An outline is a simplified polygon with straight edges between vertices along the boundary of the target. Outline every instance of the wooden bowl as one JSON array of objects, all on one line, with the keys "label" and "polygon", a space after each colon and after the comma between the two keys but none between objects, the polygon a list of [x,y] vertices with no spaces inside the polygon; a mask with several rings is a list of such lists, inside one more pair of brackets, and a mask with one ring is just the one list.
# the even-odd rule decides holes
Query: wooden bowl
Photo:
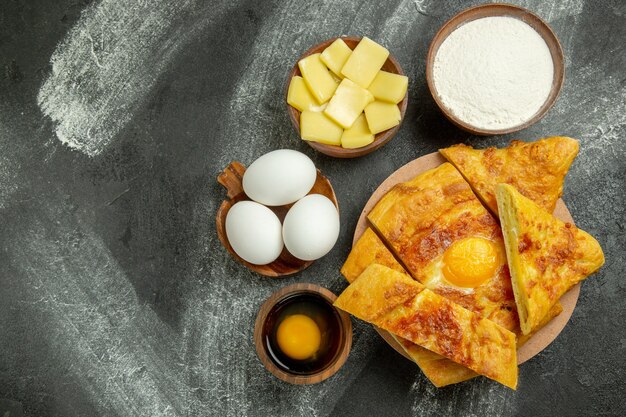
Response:
[{"label": "wooden bowl", "polygon": [[[314,384],[323,381],[336,373],[345,362],[350,352],[352,341],[352,323],[348,314],[332,306],[337,296],[327,289],[314,284],[298,283],[283,288],[271,295],[262,305],[255,320],[254,339],[256,350],[260,360],[271,373],[283,381],[295,384]],[[338,313],[340,332],[342,339],[339,344],[339,349],[332,361],[323,369],[313,374],[303,375],[288,373],[277,366],[271,358],[265,348],[263,328],[270,312],[276,304],[285,298],[300,293],[312,293],[320,296]]]},{"label": "wooden bowl", "polygon": [[[366,204],[358,220],[355,230],[353,241],[354,246],[369,224],[367,216],[382,197],[394,186],[399,183],[408,181],[426,171],[437,167],[447,161],[437,152],[416,159],[403,166],[390,175],[374,192]],[[517,350],[518,364],[525,362],[539,353],[555,340],[570,319],[578,299],[581,285],[577,284],[561,297],[560,301],[563,307],[563,311],[555,317],[545,326],[532,335],[530,339]],[[410,360],[411,359],[399,343],[386,331],[376,327],[376,329],[386,342],[392,346],[395,350]],[[563,201],[559,198],[554,213],[556,217],[567,222],[574,223],[571,215]]]},{"label": "wooden bowl", "polygon": [[[442,26],[432,40],[426,59],[426,78],[431,95],[445,116],[456,126],[475,135],[495,135],[512,133],[526,128],[540,120],[554,104],[559,95],[564,79],[564,58],[562,49],[558,39],[550,27],[538,16],[526,9],[518,6],[507,4],[485,4],[466,9],[450,19]],[[516,18],[526,23],[538,32],[548,46],[554,66],[554,73],[552,87],[548,97],[544,103],[534,116],[525,123],[510,128],[495,130],[482,129],[468,124],[451,113],[444,105],[438,95],[433,81],[433,68],[435,57],[441,44],[455,29],[464,24],[477,19],[492,16],[507,16]]]},{"label": "wooden bowl", "polygon": [[[217,181],[226,188],[228,199],[223,201],[216,214],[216,226],[218,237],[221,243],[234,258],[249,269],[261,275],[272,277],[285,276],[299,272],[311,265],[313,261],[306,261],[296,258],[284,248],[278,259],[269,264],[263,265],[257,265],[249,263],[236,254],[228,240],[225,229],[226,216],[230,208],[239,201],[250,200],[243,190],[242,181],[246,169],[240,162],[232,162],[219,174]],[[330,199],[339,211],[338,204],[333,188],[328,179],[317,169],[317,180],[308,194],[321,194]],[[287,205],[269,207],[278,217],[282,223],[288,211],[294,203]]]},{"label": "wooden bowl", "polygon": [[[408,89],[407,93],[403,99],[398,105],[401,113],[401,120],[399,125],[375,135],[375,139],[371,144],[358,148],[352,149],[342,148],[341,146],[329,145],[311,141],[306,141],[311,147],[326,155],[338,158],[353,158],[362,156],[371,153],[384,145],[391,140],[393,136],[397,133],[404,118],[408,102]],[[287,97],[289,85],[294,76],[302,76],[297,63],[302,59],[316,53],[320,53],[339,37],[335,37],[314,46],[305,52],[296,62],[289,74],[285,91],[285,102],[287,105],[288,113],[297,134],[300,138],[300,111],[287,103]],[[398,61],[390,54],[383,66],[382,70],[396,74],[405,75]],[[346,37],[342,36],[341,38],[351,49],[355,48],[362,38],[360,37]]]}]

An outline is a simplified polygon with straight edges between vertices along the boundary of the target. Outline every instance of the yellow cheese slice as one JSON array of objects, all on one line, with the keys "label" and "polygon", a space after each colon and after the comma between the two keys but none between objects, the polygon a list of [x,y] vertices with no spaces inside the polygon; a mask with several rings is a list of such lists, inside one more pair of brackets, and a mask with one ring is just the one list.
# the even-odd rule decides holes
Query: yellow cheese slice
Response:
[{"label": "yellow cheese slice", "polygon": [[377,100],[383,101],[396,104],[403,100],[406,94],[408,86],[408,77],[401,75],[380,70],[368,88],[368,89]]},{"label": "yellow cheese slice", "polygon": [[313,111],[319,111],[323,110],[322,106],[318,103],[308,89],[302,77],[298,76],[294,76],[291,81],[289,86],[287,98],[288,104],[300,111],[310,110]]},{"label": "yellow cheese slice", "polygon": [[374,101],[366,106],[364,110],[367,122],[371,132],[374,134],[380,133],[398,125],[401,119],[401,112],[396,104],[387,103],[379,101]]},{"label": "yellow cheese slice", "polygon": [[341,127],[337,125],[330,119],[321,112],[307,111],[303,111],[300,116],[300,132],[303,140],[319,142],[320,143],[339,146],[341,143],[341,138],[343,131]]},{"label": "yellow cheese slice", "polygon": [[322,104],[328,101],[334,93],[338,85],[333,77],[321,60],[319,52],[304,58],[298,62],[298,65],[303,78],[309,90],[318,103]]},{"label": "yellow cheese slice", "polygon": [[325,65],[337,76],[341,79],[343,79],[343,75],[341,74],[341,70],[348,59],[352,52],[349,46],[340,38],[338,38],[322,52],[320,58]]},{"label": "yellow cheese slice", "polygon": [[348,79],[343,79],[324,111],[327,116],[344,128],[350,128],[368,104],[374,101],[374,98],[368,90],[361,87]]},{"label": "yellow cheese slice", "polygon": [[341,139],[341,147],[350,149],[357,148],[369,145],[374,141],[375,137],[370,131],[365,117],[362,113],[349,129],[344,130]]},{"label": "yellow cheese slice", "polygon": [[389,51],[385,48],[367,37],[363,37],[362,39],[352,52],[341,71],[342,75],[348,78],[357,84],[364,88],[369,87],[379,71],[383,66],[389,55]]}]

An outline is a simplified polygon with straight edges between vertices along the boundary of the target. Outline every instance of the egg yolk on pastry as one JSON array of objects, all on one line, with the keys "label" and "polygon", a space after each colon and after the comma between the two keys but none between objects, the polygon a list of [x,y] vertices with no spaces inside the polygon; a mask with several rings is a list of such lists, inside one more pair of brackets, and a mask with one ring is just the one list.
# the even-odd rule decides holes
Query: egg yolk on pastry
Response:
[{"label": "egg yolk on pastry", "polygon": [[495,244],[491,241],[483,238],[477,238],[474,237],[458,240],[448,247],[444,253],[443,258],[444,265],[443,270],[444,275],[447,281],[456,286],[460,287],[473,288],[478,286],[494,275],[500,263],[499,258],[500,256]]},{"label": "egg yolk on pastry", "polygon": [[293,359],[300,360],[306,359],[314,355],[318,351],[321,341],[321,333],[319,328],[315,321],[309,317],[303,314],[295,314],[284,319],[280,324],[277,330],[277,342],[279,347],[284,354]]}]

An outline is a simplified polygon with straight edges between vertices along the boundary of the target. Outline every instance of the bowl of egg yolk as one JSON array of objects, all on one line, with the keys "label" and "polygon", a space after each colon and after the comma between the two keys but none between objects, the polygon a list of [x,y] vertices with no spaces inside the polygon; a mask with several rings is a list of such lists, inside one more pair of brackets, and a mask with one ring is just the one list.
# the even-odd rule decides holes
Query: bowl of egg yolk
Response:
[{"label": "bowl of egg yolk", "polygon": [[271,295],[260,308],[255,322],[254,341],[259,358],[268,371],[283,381],[295,384],[312,384],[320,382],[335,374],[345,362],[350,351],[352,339],[352,327],[350,317],[344,312],[337,309],[332,305],[337,296],[325,288],[312,284],[300,283],[285,287]]}]

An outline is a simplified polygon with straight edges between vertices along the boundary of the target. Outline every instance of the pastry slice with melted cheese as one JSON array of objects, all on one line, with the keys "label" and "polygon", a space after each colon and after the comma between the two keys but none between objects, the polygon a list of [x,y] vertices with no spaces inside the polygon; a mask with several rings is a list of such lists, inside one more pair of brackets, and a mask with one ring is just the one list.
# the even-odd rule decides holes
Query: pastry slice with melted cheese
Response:
[{"label": "pastry slice with melted cheese", "polygon": [[353,315],[451,360],[513,389],[516,389],[518,375],[515,334],[491,321],[482,317],[431,291],[405,274],[378,264],[372,264],[335,300],[335,306]]},{"label": "pastry slice with melted cheese", "polygon": [[515,302],[506,260],[505,248],[500,227],[496,219],[489,213],[475,196],[468,184],[451,164],[445,163],[438,167],[425,172],[408,181],[394,186],[376,205],[368,216],[370,223],[408,271],[412,277],[431,290],[474,312],[516,333],[519,329]]},{"label": "pastry slice with melted cheese", "polygon": [[524,195],[551,213],[554,209],[557,201],[562,194],[563,182],[571,164],[577,155],[579,148],[578,141],[567,137],[551,137],[532,142],[512,141],[508,148],[498,149],[493,147],[482,150],[474,149],[469,146],[462,144],[439,150],[441,154],[458,169],[471,186],[482,201],[495,215],[499,214],[495,194],[496,184],[501,183],[511,184]]},{"label": "pastry slice with melted cheese", "polygon": [[[372,232],[378,244],[371,238],[364,245],[356,244],[341,272],[351,281],[373,261],[391,266],[383,260],[392,258],[387,245],[407,269],[411,276],[431,290],[521,336],[502,234],[497,221],[479,201],[468,184],[451,164],[445,163],[440,166],[425,172],[407,182],[396,185],[377,204],[367,218],[385,240],[387,246]],[[436,386],[460,382],[475,376],[473,372],[461,370],[459,365],[443,358],[433,363],[431,354],[412,349],[409,354]],[[563,310],[558,303],[550,312],[545,323]],[[518,347],[528,339],[520,338]]]},{"label": "pastry slice with melted cheese", "polygon": [[340,271],[343,276],[351,283],[370,265],[376,263],[406,274],[405,270],[372,229],[368,227],[353,247]]},{"label": "pastry slice with melted cheese", "polygon": [[[428,379],[437,387],[441,387],[470,379],[478,375],[473,371],[442,356],[426,349],[410,341],[391,334],[412,360],[417,364]],[[379,264],[402,273],[406,273],[406,271],[371,228],[367,228],[354,246],[347,259],[341,269],[342,274],[351,284],[368,267],[373,264]]]},{"label": "pastry slice with melted cheese", "polygon": [[604,263],[604,255],[598,242],[589,234],[577,228],[572,224],[561,221],[529,199],[525,197],[511,185],[499,184],[496,188],[496,195],[505,242],[507,256],[522,333],[528,334],[536,329],[559,298],[573,286],[598,270]]}]

